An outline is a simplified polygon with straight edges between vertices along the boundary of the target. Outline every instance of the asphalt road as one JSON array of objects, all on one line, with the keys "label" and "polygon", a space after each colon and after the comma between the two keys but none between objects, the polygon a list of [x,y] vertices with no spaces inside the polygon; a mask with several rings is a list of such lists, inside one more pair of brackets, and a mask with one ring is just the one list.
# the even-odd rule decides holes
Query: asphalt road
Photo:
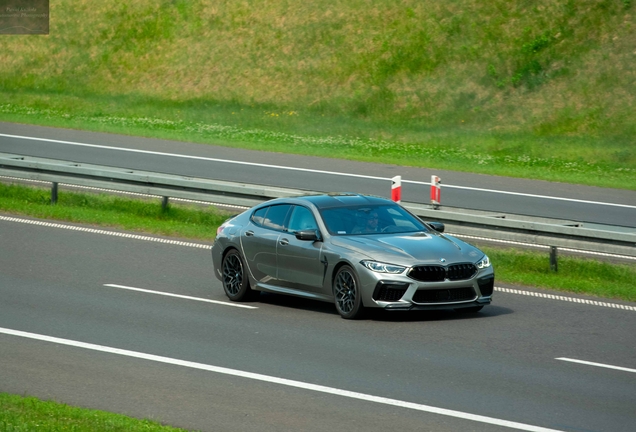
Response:
[{"label": "asphalt road", "polygon": [[596,224],[610,225],[632,229],[636,227],[636,191],[579,186],[552,182],[525,180],[440,170],[413,168],[235,149],[223,147],[135,137],[4,123],[0,123],[0,152],[49,158],[147,171],[328,192],[358,192],[390,197],[391,177],[402,175],[402,197],[403,201],[429,203],[430,183],[432,173],[442,178],[442,206],[461,208]]},{"label": "asphalt road", "polygon": [[[496,291],[493,304],[471,317],[448,312],[377,314],[359,322],[340,319],[332,305],[266,294],[250,309],[227,305],[220,284],[213,278],[209,249],[203,245],[107,235],[100,231],[76,231],[52,225],[35,225],[2,217],[0,227],[0,392],[27,394],[72,404],[159,420],[176,426],[207,431],[349,430],[353,431],[418,430],[455,431],[543,430],[632,432],[636,423],[636,303],[628,304],[629,310]],[[568,358],[624,368],[618,369],[558,360]],[[186,296],[176,297],[125,289],[121,286]]]}]

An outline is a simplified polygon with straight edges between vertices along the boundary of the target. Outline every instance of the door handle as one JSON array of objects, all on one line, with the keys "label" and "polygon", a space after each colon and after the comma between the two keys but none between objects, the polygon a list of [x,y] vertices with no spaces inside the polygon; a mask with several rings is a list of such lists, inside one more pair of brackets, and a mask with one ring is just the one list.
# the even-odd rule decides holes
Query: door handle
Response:
[{"label": "door handle", "polygon": [[288,245],[289,243],[288,239],[284,238],[279,241],[280,244],[284,246]]},{"label": "door handle", "polygon": [[245,232],[245,235],[248,236],[254,236],[254,232],[250,230],[249,230]]}]

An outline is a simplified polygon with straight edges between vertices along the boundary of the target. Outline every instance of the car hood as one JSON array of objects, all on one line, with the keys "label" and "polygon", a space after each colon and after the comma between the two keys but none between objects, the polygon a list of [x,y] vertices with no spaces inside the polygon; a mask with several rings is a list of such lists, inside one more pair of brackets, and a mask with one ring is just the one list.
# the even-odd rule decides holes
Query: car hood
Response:
[{"label": "car hood", "polygon": [[409,234],[393,234],[381,235],[381,234],[338,237],[332,238],[332,244],[358,253],[370,259],[408,266],[417,264],[438,263],[443,259],[446,264],[457,262],[477,262],[484,254],[480,250],[462,241],[451,236],[434,233],[425,233],[421,232]]}]

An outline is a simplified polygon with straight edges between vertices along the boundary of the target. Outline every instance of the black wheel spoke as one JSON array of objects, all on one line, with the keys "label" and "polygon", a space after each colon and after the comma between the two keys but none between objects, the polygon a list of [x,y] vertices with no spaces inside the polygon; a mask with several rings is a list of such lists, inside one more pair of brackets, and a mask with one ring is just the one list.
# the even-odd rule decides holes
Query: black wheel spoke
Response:
[{"label": "black wheel spoke", "polygon": [[223,265],[223,283],[228,292],[233,295],[236,295],[239,291],[241,287],[243,278],[243,268],[238,256],[231,254],[225,258]]},{"label": "black wheel spoke", "polygon": [[241,256],[240,252],[235,249],[231,249],[225,255],[222,262],[222,285],[227,296],[233,301],[243,302],[257,299],[258,292],[251,289],[248,273],[246,273],[247,269]]},{"label": "black wheel spoke", "polygon": [[339,310],[346,314],[350,313],[354,310],[358,288],[357,288],[355,279],[353,278],[352,274],[345,270],[338,273],[335,283],[335,295],[337,304]]}]

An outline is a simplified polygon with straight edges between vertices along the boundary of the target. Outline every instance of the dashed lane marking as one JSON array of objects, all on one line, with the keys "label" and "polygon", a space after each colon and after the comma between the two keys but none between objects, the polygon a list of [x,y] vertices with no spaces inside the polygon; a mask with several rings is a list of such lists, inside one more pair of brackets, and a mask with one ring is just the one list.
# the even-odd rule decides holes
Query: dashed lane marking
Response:
[{"label": "dashed lane marking", "polygon": [[227,306],[249,309],[258,309],[258,307],[253,306],[227,302],[213,300],[195,297],[151,290],[140,288],[126,286],[115,284],[104,284],[105,287],[109,287],[145,293],[165,296],[183,299],[216,304]]},{"label": "dashed lane marking", "polygon": [[559,295],[530,291],[526,291],[508,288],[495,287],[495,291],[514,294],[536,297],[540,298],[564,301],[589,305],[612,308],[632,311],[636,311],[636,307],[627,305],[579,298]]},{"label": "dashed lane marking", "polygon": [[0,215],[0,220],[55,228],[84,232],[95,234],[114,236],[138,240],[148,241],[187,247],[206,249],[210,249],[211,245],[202,244],[148,236],[97,229],[63,224],[43,221],[10,217]]},{"label": "dashed lane marking", "polygon": [[629,368],[599,363],[567,358],[562,357],[554,359],[557,360],[575,363],[598,367],[607,368],[622,371],[636,373],[636,369]]}]

